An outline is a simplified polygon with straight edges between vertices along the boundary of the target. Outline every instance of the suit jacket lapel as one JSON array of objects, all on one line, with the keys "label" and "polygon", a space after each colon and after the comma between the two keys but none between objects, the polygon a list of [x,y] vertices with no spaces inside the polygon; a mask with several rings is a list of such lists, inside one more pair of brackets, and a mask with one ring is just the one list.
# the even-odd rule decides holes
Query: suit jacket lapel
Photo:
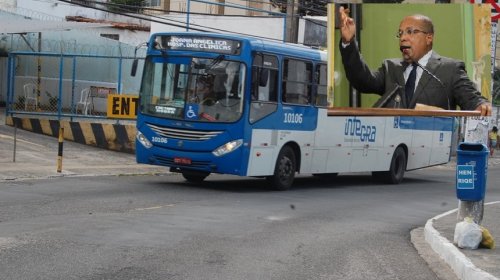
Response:
[{"label": "suit jacket lapel", "polygon": [[[425,88],[427,84],[432,78],[429,74],[424,71],[423,71],[412,99],[412,104],[416,102],[417,98],[423,93]],[[425,68],[431,72],[431,73],[435,73],[436,71],[439,67],[441,62],[441,58],[438,54],[433,51]]]}]

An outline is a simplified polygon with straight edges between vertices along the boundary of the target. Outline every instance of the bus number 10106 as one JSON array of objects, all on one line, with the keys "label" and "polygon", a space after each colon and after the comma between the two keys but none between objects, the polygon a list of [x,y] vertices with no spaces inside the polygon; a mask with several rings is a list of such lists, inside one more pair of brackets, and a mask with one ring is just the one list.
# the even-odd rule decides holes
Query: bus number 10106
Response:
[{"label": "bus number 10106", "polygon": [[303,114],[299,113],[284,113],[284,123],[302,123],[303,119]]}]

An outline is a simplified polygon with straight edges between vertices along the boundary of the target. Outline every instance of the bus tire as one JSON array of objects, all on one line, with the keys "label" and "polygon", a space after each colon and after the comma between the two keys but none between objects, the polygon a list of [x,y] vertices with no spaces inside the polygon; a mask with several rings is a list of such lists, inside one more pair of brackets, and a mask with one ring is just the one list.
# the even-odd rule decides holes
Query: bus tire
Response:
[{"label": "bus tire", "polygon": [[284,146],[281,150],[279,154],[277,159],[273,176],[270,176],[266,178],[271,185],[273,189],[282,191],[290,189],[293,183],[296,170],[296,161],[295,154],[292,148],[288,146]]},{"label": "bus tire", "polygon": [[372,176],[376,179],[389,184],[400,184],[403,179],[406,168],[407,159],[407,155],[402,147],[398,147],[394,152],[391,162],[389,171],[382,171],[372,172]]},{"label": "bus tire", "polygon": [[182,172],[182,176],[183,176],[185,180],[191,183],[199,183],[203,182],[205,178],[210,174],[208,173],[189,172],[185,171],[187,172]]}]

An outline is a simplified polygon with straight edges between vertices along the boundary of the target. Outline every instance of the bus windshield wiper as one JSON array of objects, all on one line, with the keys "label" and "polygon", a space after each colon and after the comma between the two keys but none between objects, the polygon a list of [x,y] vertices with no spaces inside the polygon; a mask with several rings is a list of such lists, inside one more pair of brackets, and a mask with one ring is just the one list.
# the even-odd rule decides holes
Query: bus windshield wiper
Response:
[{"label": "bus windshield wiper", "polygon": [[213,60],[211,64],[208,65],[206,69],[207,71],[212,69],[213,67],[217,65],[223,60],[224,60],[225,56],[224,55],[220,55],[218,56]]}]

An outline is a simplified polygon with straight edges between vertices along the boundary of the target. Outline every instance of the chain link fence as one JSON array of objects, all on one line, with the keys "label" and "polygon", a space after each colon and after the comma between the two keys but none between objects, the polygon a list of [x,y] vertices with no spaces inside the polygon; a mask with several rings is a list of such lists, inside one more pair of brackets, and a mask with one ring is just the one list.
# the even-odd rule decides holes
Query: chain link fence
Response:
[{"label": "chain link fence", "polygon": [[[110,94],[119,94],[138,95],[142,73],[138,73],[134,78],[130,74],[133,57],[56,54],[50,53],[13,52],[9,54],[8,69],[7,114],[21,114],[58,116],[58,118],[71,117],[106,118],[107,114],[107,99]],[[139,71],[142,67],[143,59],[139,59]]]}]

